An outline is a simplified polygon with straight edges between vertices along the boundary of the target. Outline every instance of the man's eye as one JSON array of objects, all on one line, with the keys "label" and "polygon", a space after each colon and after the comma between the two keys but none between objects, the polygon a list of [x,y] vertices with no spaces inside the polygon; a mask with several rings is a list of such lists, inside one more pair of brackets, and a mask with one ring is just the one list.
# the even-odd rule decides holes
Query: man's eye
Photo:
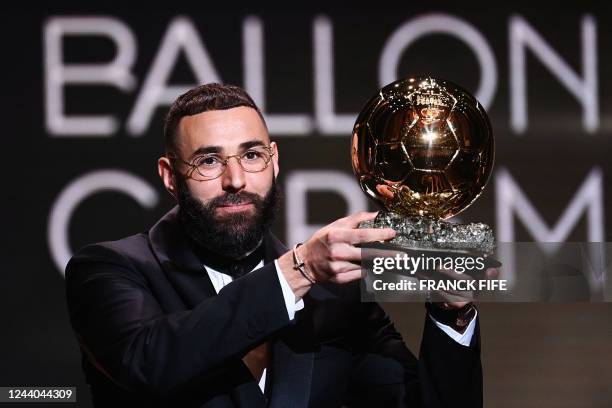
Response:
[{"label": "man's eye", "polygon": [[243,158],[247,160],[256,160],[262,157],[262,153],[261,153],[257,151],[246,151],[248,152],[244,153]]},{"label": "man's eye", "polygon": [[220,161],[216,156],[207,156],[199,158],[196,162],[197,166],[214,166],[221,162]]}]

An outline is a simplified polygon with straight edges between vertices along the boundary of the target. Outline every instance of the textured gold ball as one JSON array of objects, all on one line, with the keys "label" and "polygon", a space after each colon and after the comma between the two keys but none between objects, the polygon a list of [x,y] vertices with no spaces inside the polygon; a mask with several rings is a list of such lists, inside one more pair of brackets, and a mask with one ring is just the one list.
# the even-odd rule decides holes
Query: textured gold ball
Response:
[{"label": "textured gold ball", "polygon": [[389,210],[408,216],[429,216],[440,219],[447,219],[463,211],[481,194],[491,173],[494,160],[494,141],[490,123],[486,113],[481,105],[471,94],[452,82],[427,76],[402,79],[385,86],[369,101],[359,115],[353,130],[351,147],[352,165],[362,190]]}]

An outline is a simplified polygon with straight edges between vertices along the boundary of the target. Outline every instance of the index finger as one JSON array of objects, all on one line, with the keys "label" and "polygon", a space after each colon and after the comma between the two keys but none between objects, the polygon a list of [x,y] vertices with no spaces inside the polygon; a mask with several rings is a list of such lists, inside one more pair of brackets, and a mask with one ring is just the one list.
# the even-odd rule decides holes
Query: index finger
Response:
[{"label": "index finger", "polygon": [[348,243],[352,245],[371,242],[381,241],[385,241],[395,237],[396,233],[392,228],[364,228],[362,229],[351,229],[341,230],[338,235],[339,241]]},{"label": "index finger", "polygon": [[347,223],[347,227],[354,228],[358,227],[361,222],[373,220],[377,217],[378,212],[367,212],[363,211],[365,212],[360,212],[350,215],[346,219]]}]

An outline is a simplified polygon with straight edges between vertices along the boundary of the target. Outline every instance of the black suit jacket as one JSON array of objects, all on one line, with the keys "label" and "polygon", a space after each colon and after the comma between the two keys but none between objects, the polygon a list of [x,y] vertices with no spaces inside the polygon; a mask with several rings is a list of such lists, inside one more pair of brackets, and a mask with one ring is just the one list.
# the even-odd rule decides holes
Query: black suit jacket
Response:
[{"label": "black suit jacket", "polygon": [[[67,300],[71,323],[81,346],[84,370],[96,407],[129,403],[136,406],[225,407],[360,407],[373,406],[478,407],[482,405],[482,379],[478,328],[469,348],[457,344],[426,318],[419,361],[408,349],[379,304],[361,302],[358,282],[346,285],[316,284],[304,298],[305,307],[290,322],[273,261],[288,249],[270,234],[265,239],[265,265],[227,285],[217,294],[192,244],[179,224],[175,207],[149,231],[120,240],[87,246],[75,254],[66,268]],[[271,365],[268,369],[269,392],[264,395],[242,360],[245,353],[265,341],[272,343]]]}]

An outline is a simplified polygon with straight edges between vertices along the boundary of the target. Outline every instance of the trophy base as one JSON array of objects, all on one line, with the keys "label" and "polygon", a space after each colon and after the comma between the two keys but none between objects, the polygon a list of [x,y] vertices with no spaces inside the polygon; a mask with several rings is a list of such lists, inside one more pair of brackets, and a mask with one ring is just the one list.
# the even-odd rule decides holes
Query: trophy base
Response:
[{"label": "trophy base", "polygon": [[387,242],[396,247],[412,250],[424,250],[474,254],[477,253],[487,257],[495,251],[495,243],[492,229],[487,225],[482,223],[456,224],[428,217],[404,216],[394,212],[383,210],[378,213],[377,217],[373,220],[360,223],[359,228],[393,228],[397,233],[396,237]]}]

